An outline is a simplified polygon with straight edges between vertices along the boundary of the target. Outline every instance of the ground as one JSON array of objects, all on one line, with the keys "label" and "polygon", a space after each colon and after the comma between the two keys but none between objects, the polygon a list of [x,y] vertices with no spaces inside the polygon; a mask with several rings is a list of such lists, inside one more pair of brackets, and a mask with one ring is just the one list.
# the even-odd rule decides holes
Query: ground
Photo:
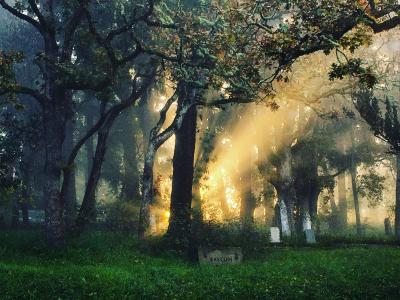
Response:
[{"label": "ground", "polygon": [[246,255],[245,263],[237,266],[201,266],[187,262],[171,252],[157,249],[157,244],[143,246],[131,236],[118,233],[92,232],[70,242],[70,246],[62,253],[46,251],[39,231],[0,231],[0,293],[2,299],[198,299],[377,299],[400,299],[400,249],[395,246],[354,246],[347,248],[323,247],[284,247],[280,248],[268,247]]}]

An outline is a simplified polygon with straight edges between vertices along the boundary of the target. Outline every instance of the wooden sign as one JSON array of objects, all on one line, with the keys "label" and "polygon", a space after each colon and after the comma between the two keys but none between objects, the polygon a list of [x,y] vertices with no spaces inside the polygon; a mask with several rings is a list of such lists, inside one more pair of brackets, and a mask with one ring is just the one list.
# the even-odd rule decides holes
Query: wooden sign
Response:
[{"label": "wooden sign", "polygon": [[207,248],[199,248],[198,253],[199,260],[200,264],[221,265],[232,265],[239,264],[243,261],[243,256],[241,248],[232,247],[230,248],[211,249]]},{"label": "wooden sign", "polygon": [[377,19],[376,22],[379,24],[383,23],[393,18],[398,16],[399,15],[395,12],[393,11]]}]

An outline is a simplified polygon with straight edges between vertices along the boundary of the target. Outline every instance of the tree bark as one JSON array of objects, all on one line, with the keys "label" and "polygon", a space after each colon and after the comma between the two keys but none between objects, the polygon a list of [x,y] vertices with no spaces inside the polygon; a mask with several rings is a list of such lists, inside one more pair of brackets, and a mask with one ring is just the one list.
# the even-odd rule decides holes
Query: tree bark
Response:
[{"label": "tree bark", "polygon": [[[201,178],[195,178],[193,184],[193,190],[192,188],[193,194],[193,203],[192,207],[193,213],[193,218],[196,222],[201,223],[203,220],[202,206],[200,190],[200,182]],[[224,217],[226,214],[227,210],[225,205],[224,207],[225,199],[221,199],[221,207]]]},{"label": "tree bark", "polygon": [[139,188],[138,164],[137,157],[137,151],[136,128],[134,124],[134,120],[135,116],[133,112],[133,108],[131,108],[127,111],[126,126],[127,134],[127,138],[124,138],[122,142],[123,148],[124,174],[123,174],[121,195],[123,199],[132,202],[139,202],[140,197]]},{"label": "tree bark", "polygon": [[301,231],[307,230],[308,229],[312,229],[312,223],[310,211],[309,197],[305,197],[301,199],[300,200],[300,206],[301,226]]},{"label": "tree bark", "polygon": [[[95,138],[91,137],[86,141],[86,158],[87,162],[86,175],[86,181],[90,180],[89,179],[92,168],[94,155],[94,139]],[[93,116],[94,115],[89,112],[86,116],[86,124],[87,130],[89,130],[93,127],[94,123],[94,119]]]},{"label": "tree bark", "polygon": [[240,214],[242,225],[243,230],[247,230],[251,229],[251,228],[254,223],[254,212],[256,208],[256,202],[251,192],[249,191],[248,191],[242,195],[241,202]]},{"label": "tree bark", "polygon": [[[294,206],[297,201],[296,192],[294,184],[292,166],[292,157],[290,148],[283,151],[282,156],[282,160],[278,171],[280,179],[280,183],[276,187],[278,194],[278,198],[280,202],[280,207],[282,212],[287,214],[287,220],[289,228],[286,233],[288,235],[292,235],[296,234],[295,225]],[[282,221],[286,218],[282,218],[282,213],[281,216]],[[283,201],[284,205],[281,205]]]},{"label": "tree bark", "polygon": [[31,147],[28,145],[24,145],[23,151],[23,155],[21,164],[22,178],[22,188],[20,201],[19,205],[21,209],[22,213],[23,222],[24,226],[29,226],[29,210],[28,212],[30,196],[32,191],[32,182],[34,174],[33,171],[34,156]]},{"label": "tree bark", "polygon": [[346,173],[344,172],[338,176],[338,225],[339,229],[343,231],[346,230],[347,226],[347,209],[346,188]]},{"label": "tree bark", "polygon": [[[53,29],[48,28],[43,34],[46,59],[43,67],[46,79],[45,92],[48,102],[42,107],[43,111],[43,121],[45,145],[45,163],[44,180],[45,182],[43,196],[45,200],[45,232],[47,244],[51,248],[60,248],[65,246],[64,200],[61,196],[61,176],[63,156],[63,145],[65,137],[65,133],[66,123],[72,116],[71,98],[72,94],[58,85],[59,78],[53,65],[59,58],[59,49]],[[45,9],[47,10],[47,4]]]},{"label": "tree bark", "polygon": [[318,186],[319,187],[312,190],[310,197],[310,213],[312,224],[316,224],[315,223],[317,220],[318,206],[318,202],[319,196],[321,192],[321,188]]},{"label": "tree bark", "polygon": [[266,226],[269,227],[273,224],[272,223],[274,216],[274,198],[275,200],[274,192],[270,192],[268,191],[272,189],[272,187],[268,182],[264,182],[264,197],[263,202],[265,213],[265,217],[264,221]]},{"label": "tree bark", "polygon": [[[75,171],[75,167],[71,165],[71,169],[69,175],[70,176],[69,181],[69,185],[67,190],[65,199],[66,217],[66,225],[71,226],[76,215],[75,208],[76,210],[76,190]],[[65,139],[63,147],[63,151],[64,161],[68,161],[69,156],[72,150],[74,143],[74,137],[73,139],[74,129],[73,120],[68,120],[66,124],[66,128]]]},{"label": "tree bark", "polygon": [[357,235],[361,235],[362,234],[361,221],[360,211],[358,194],[357,189],[357,185],[356,181],[357,175],[356,167],[352,166],[351,171],[352,187],[354,203],[356,219],[356,225]]},{"label": "tree bark", "polygon": [[396,154],[396,172],[397,170],[396,177],[396,190],[395,209],[395,236],[397,240],[400,240],[400,154]]},{"label": "tree bark", "polygon": [[[176,130],[175,134],[176,140],[173,159],[173,171],[170,213],[170,221],[167,234],[172,242],[179,247],[187,247],[190,239],[191,212],[192,196],[192,189],[194,170],[194,159],[196,139],[197,109],[193,104],[188,110],[183,119],[180,127]],[[196,92],[193,88],[187,86],[180,91],[178,102],[178,106],[184,105],[185,102],[193,103]]]},{"label": "tree bark", "polygon": [[[294,181],[297,203],[297,207],[299,211],[296,215],[297,219],[296,224],[297,231],[300,235],[305,229],[312,229],[312,225],[317,216],[318,196],[321,191],[318,173],[318,160],[317,153],[313,152],[307,153],[310,155],[305,158],[303,152],[296,153],[296,167],[294,171],[295,177]],[[304,158],[307,163],[304,163]]]},{"label": "tree bark", "polygon": [[252,192],[252,170],[253,166],[252,157],[252,153],[250,150],[245,157],[246,157],[243,162],[243,166],[246,171],[241,175],[239,186],[240,186],[241,200],[240,215],[242,223],[243,229],[246,230],[250,230],[254,222],[254,211],[256,207],[256,199],[254,199]]},{"label": "tree bark", "polygon": [[29,226],[29,216],[28,203],[26,199],[24,197],[23,201],[20,206],[21,207],[22,217],[23,224],[25,227]]},{"label": "tree bark", "polygon": [[[20,200],[19,205],[21,209],[22,214],[23,224],[25,227],[29,226],[29,205],[30,195],[32,191],[32,183],[31,179],[33,175],[32,170],[32,161],[27,161],[27,158],[32,159],[33,159],[33,155],[31,155],[31,151],[27,151],[28,153],[24,153],[24,156],[22,160],[22,175],[23,179],[22,184],[22,188]],[[28,157],[25,156],[25,154],[28,154]],[[25,148],[24,151],[25,152]]]},{"label": "tree bark", "polygon": [[356,227],[357,235],[362,235],[361,219],[360,212],[358,193],[357,182],[357,166],[355,160],[355,139],[353,130],[352,128],[351,137],[352,146],[351,151],[351,166],[350,171],[352,184],[352,188],[354,204],[355,209],[356,221]]},{"label": "tree bark", "polygon": [[287,236],[285,237],[291,236],[291,227],[289,219],[289,215],[287,207],[285,203],[284,196],[278,192],[278,200],[279,198],[278,205],[277,216],[276,220],[279,222],[279,226],[281,230],[282,234],[282,236]]},{"label": "tree bark", "polygon": [[109,118],[103,126],[98,132],[98,135],[96,149],[90,174],[85,191],[84,197],[77,217],[75,223],[74,233],[78,235],[82,233],[85,227],[89,222],[95,218],[96,212],[96,190],[99,179],[100,179],[101,171],[106,151],[107,139],[112,126],[115,119],[118,115],[118,113],[113,113],[115,114],[111,114]]},{"label": "tree bark", "polygon": [[14,197],[14,199],[12,205],[11,214],[12,212],[11,221],[11,225],[10,223],[12,229],[18,228],[19,224],[19,208],[18,197]]},{"label": "tree bark", "polygon": [[142,199],[140,213],[139,229],[138,233],[139,239],[144,239],[147,234],[147,231],[150,225],[150,205],[153,201],[153,194],[154,174],[153,170],[156,153],[158,148],[156,144],[151,142],[148,144],[147,151],[145,157],[144,163],[142,193]]},{"label": "tree bark", "polygon": [[160,113],[160,117],[156,126],[152,128],[149,134],[149,139],[148,148],[145,155],[144,166],[142,192],[142,197],[141,201],[138,234],[139,239],[144,239],[148,232],[150,221],[150,206],[153,201],[154,160],[158,149],[165,142],[179,129],[191,105],[192,104],[179,105],[172,123],[168,128],[161,132],[162,127],[165,123],[168,110],[175,101],[176,95],[182,93],[181,89],[183,88],[183,84],[178,84],[177,90],[174,94],[166,103]]},{"label": "tree bark", "polygon": [[61,178],[62,148],[65,132],[65,121],[60,118],[60,113],[56,114],[55,110],[44,111],[45,143],[46,158],[45,161],[45,172],[44,176],[45,182],[43,195],[45,200],[46,207],[45,212],[45,227],[46,239],[49,246],[53,248],[65,247],[65,227],[63,215],[64,211],[64,204],[61,198],[60,190]]}]

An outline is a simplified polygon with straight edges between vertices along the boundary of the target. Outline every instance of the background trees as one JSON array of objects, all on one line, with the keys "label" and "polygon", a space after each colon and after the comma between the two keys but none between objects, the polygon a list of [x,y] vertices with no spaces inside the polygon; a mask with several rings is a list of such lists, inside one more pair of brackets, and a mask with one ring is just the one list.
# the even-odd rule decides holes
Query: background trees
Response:
[{"label": "background trees", "polygon": [[[43,197],[46,208],[46,229],[49,245],[63,246],[65,236],[65,207],[67,211],[69,227],[79,234],[89,222],[96,220],[96,192],[100,183],[107,182],[122,199],[140,204],[139,236],[144,237],[151,224],[151,205],[156,202],[154,168],[157,164],[157,152],[174,135],[168,237],[178,247],[187,248],[191,238],[192,207],[196,206],[198,220],[205,219],[202,211],[203,175],[217,177],[217,185],[226,192],[220,203],[226,217],[240,207],[243,225],[251,222],[259,202],[272,203],[271,185],[275,187],[278,203],[276,217],[285,233],[294,234],[308,228],[316,220],[318,197],[324,189],[333,189],[335,176],[344,176],[345,169],[351,171],[355,203],[358,195],[371,181],[357,182],[357,166],[368,161],[358,149],[357,133],[345,142],[338,140],[346,130],[330,123],[325,118],[339,119],[340,105],[322,112],[321,99],[331,99],[354,89],[354,83],[346,81],[346,85],[325,82],[323,86],[314,79],[327,76],[327,70],[307,70],[307,60],[304,67],[311,75],[298,82],[292,65],[300,58],[321,50],[336,55],[330,74],[332,79],[353,75],[364,87],[352,96],[357,108],[378,136],[396,147],[397,108],[386,100],[384,119],[376,100],[372,100],[371,88],[377,81],[372,68],[364,66],[361,60],[346,54],[370,42],[371,31],[379,32],[394,28],[399,22],[398,15],[383,21],[379,18],[398,9],[398,5],[382,2],[378,5],[356,2],[345,3],[331,0],[316,3],[309,1],[244,1],[236,2],[214,1],[198,2],[142,1],[133,3],[80,1],[64,2],[42,1],[0,2],[3,10],[13,16],[18,30],[29,30],[32,42],[23,50],[8,39],[2,39],[0,93],[10,112],[25,102],[30,106],[24,112],[24,123],[29,124],[36,114],[40,115],[40,155],[44,162],[44,184]],[[241,160],[224,171],[211,168],[219,139],[215,133],[239,124],[241,118],[252,121],[243,108],[230,108],[223,112],[216,111],[238,103],[262,103],[274,111],[280,108],[275,116],[266,114],[260,128],[249,128],[266,141],[249,146]],[[34,145],[25,138],[20,156],[24,163],[14,162],[31,175]],[[80,191],[74,191],[80,170],[78,161],[85,161],[85,182]],[[337,211],[342,212],[340,223],[346,225],[346,204],[342,200]],[[256,189],[258,177],[264,181],[263,196]],[[240,194],[240,205],[235,206],[232,196]],[[27,187],[32,186],[28,177],[23,180]],[[241,135],[244,142],[253,132]],[[86,150],[86,159],[80,151],[84,145]],[[279,98],[279,88],[287,99]],[[193,205],[193,190],[198,201]],[[229,145],[229,138],[225,136],[225,144]],[[143,177],[137,176],[143,167]],[[17,50],[24,51],[24,59]],[[241,150],[244,145],[233,145]],[[380,181],[375,177],[375,188]],[[74,207],[81,202],[78,212]]]}]

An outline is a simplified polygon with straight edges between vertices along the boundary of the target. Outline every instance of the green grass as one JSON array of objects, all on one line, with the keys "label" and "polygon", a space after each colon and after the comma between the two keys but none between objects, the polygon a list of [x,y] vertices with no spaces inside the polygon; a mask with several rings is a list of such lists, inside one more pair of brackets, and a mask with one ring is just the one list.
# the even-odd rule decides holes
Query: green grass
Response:
[{"label": "green grass", "polygon": [[0,236],[0,299],[198,299],[380,299],[400,299],[400,249],[390,246],[367,248],[334,249],[302,248],[267,248],[257,253],[248,253],[244,263],[238,266],[201,266],[186,262],[169,251],[156,251],[157,242],[153,242],[150,246],[139,245],[138,241],[129,236],[115,233],[93,232],[70,242],[70,246],[62,253],[46,251],[40,234],[36,231],[7,232],[1,231]]}]

